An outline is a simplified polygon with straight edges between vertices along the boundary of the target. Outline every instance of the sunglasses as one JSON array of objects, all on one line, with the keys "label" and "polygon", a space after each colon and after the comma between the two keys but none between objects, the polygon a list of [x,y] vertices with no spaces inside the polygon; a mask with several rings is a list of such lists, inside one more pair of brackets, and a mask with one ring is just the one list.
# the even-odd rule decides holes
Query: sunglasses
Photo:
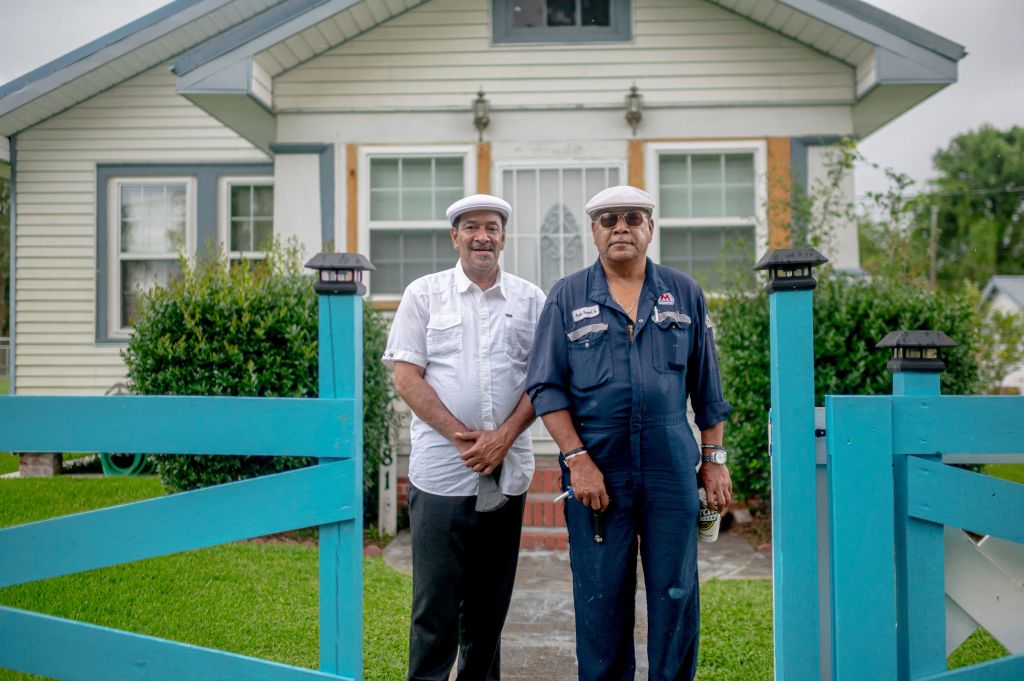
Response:
[{"label": "sunglasses", "polygon": [[633,228],[641,226],[644,222],[646,215],[643,211],[634,210],[623,212],[606,212],[599,215],[597,220],[598,224],[605,229],[613,229],[618,223],[621,216],[627,226]]}]

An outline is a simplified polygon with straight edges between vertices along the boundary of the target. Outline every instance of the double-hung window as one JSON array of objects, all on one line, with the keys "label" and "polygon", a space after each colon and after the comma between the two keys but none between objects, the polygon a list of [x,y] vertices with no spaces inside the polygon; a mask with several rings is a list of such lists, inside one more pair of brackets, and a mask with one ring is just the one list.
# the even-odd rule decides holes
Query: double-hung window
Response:
[{"label": "double-hung window", "polygon": [[181,274],[179,254],[193,251],[195,187],[194,177],[167,178],[115,178],[109,185],[108,206],[113,208],[108,266],[110,275],[108,283],[108,332],[112,335],[123,335],[138,313],[141,293],[155,285],[163,285]]},{"label": "double-hung window", "polygon": [[233,262],[243,260],[262,259],[273,244],[274,234],[274,191],[272,178],[229,178],[221,178],[221,204],[226,212],[223,231],[219,240],[226,245],[228,258]]},{"label": "double-hung window", "polygon": [[733,283],[747,283],[753,279],[749,269],[755,261],[758,241],[763,241],[765,202],[765,151],[764,142],[651,144],[649,157],[648,174],[656,191],[656,256],[661,264],[690,273],[705,290],[718,291]]},{"label": "double-hung window", "polygon": [[376,269],[369,277],[371,294],[385,298],[398,298],[409,283],[423,275],[451,268],[458,258],[450,239],[450,226],[445,217],[447,206],[472,191],[467,178],[476,178],[472,147],[402,148],[363,148],[360,176],[367,179],[362,184],[360,215],[365,216],[362,222],[361,242],[369,246],[369,256]]}]

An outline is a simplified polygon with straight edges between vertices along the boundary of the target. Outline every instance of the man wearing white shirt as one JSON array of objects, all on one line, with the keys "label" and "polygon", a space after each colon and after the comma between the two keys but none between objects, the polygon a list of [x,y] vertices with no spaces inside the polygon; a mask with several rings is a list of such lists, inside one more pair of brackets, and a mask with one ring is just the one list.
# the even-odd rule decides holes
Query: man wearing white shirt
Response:
[{"label": "man wearing white shirt", "polygon": [[454,268],[419,278],[407,287],[394,319],[383,361],[394,370],[397,392],[412,410],[409,495],[414,579],[408,681],[445,681],[459,652],[458,681],[495,681],[500,678],[500,638],[514,583],[525,496],[535,468],[528,427],[535,413],[524,391],[527,365],[537,320],[545,301],[544,292],[529,282],[501,271],[497,260],[505,243],[505,227],[512,207],[500,198],[476,194],[455,202],[447,211],[453,247],[460,256]]}]

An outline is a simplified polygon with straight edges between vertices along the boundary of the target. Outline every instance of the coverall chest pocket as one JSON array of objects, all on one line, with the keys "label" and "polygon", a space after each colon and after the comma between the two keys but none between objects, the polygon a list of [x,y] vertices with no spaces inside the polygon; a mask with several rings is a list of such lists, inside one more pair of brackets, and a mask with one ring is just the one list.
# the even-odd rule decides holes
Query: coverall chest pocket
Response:
[{"label": "coverall chest pocket", "polygon": [[671,311],[662,312],[658,311],[652,318],[655,326],[653,335],[654,366],[661,373],[678,373],[685,369],[689,352],[691,320],[687,314]]},{"label": "coverall chest pocket", "polygon": [[584,390],[598,387],[612,380],[613,372],[608,335],[608,323],[592,323],[567,333],[568,358],[572,376],[571,381],[576,388]]},{"label": "coverall chest pocket", "polygon": [[462,333],[461,314],[432,314],[428,321],[426,332],[426,347],[428,359],[439,359],[451,356],[462,351]]},{"label": "coverall chest pocket", "polygon": [[506,353],[511,360],[522,363],[526,362],[533,344],[535,329],[535,324],[526,320],[507,318],[505,332],[506,348]]}]

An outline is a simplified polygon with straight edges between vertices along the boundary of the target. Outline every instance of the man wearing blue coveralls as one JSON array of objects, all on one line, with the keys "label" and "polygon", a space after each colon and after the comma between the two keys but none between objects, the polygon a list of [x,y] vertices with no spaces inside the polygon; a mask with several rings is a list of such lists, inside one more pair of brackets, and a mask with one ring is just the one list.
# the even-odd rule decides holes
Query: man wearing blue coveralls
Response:
[{"label": "man wearing blue coveralls", "polygon": [[[724,511],[732,496],[731,483],[722,448],[723,422],[733,408],[723,399],[711,321],[701,289],[689,275],[655,264],[645,256],[654,232],[652,197],[640,189],[621,185],[599,192],[586,205],[599,258],[592,266],[562,279],[552,288],[542,312],[527,375],[527,394],[559,447],[564,483],[575,491],[566,503],[575,610],[577,656],[580,681],[633,681],[635,669],[633,633],[637,551],[642,560],[647,598],[649,679],[661,681],[692,679],[696,670],[699,618],[696,542],[699,486],[705,488],[710,504]],[[686,398],[690,399],[703,444],[699,448],[686,419]]]}]

